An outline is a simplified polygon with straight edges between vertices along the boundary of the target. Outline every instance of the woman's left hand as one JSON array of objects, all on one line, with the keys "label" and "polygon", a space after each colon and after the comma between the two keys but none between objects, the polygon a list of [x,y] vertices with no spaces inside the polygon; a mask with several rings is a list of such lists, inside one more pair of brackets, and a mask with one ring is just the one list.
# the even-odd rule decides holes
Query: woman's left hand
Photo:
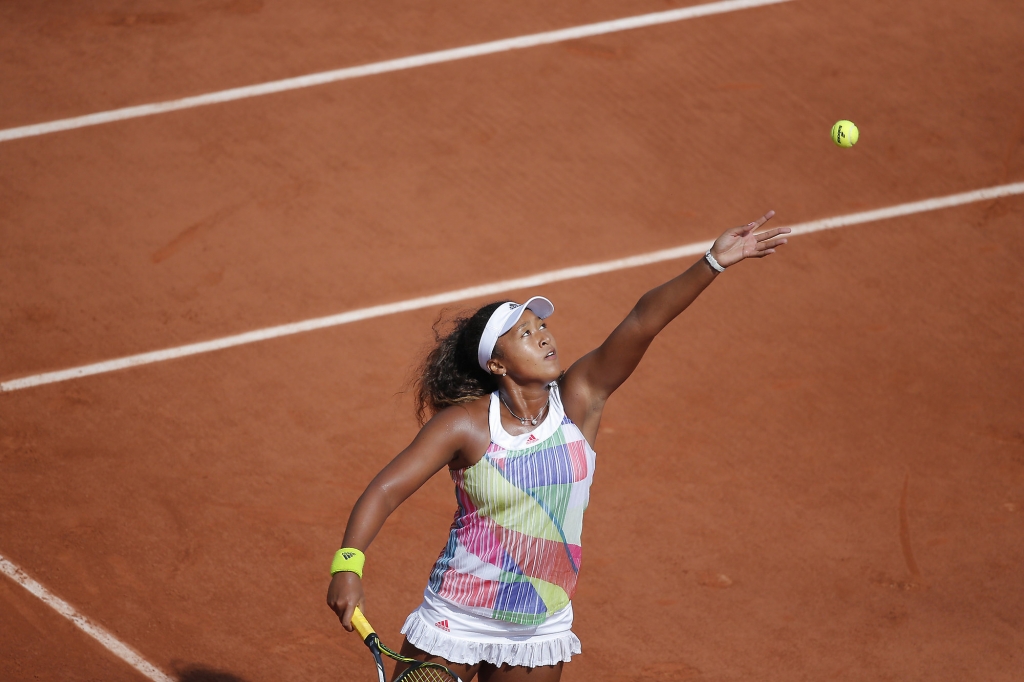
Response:
[{"label": "woman's left hand", "polygon": [[760,258],[774,253],[776,247],[786,244],[788,240],[778,235],[788,234],[791,230],[785,227],[758,233],[756,231],[775,215],[774,211],[769,211],[759,219],[745,225],[728,230],[716,240],[711,249],[712,254],[717,262],[723,267],[728,267],[746,258]]}]

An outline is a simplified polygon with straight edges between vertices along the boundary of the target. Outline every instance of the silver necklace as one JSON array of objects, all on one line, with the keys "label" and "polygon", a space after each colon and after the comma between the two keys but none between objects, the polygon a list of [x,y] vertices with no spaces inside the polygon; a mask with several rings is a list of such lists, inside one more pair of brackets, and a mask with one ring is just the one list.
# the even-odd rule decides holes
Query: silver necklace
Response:
[{"label": "silver necklace", "polygon": [[537,423],[541,416],[548,408],[550,401],[550,394],[547,402],[538,415],[532,418],[526,417],[527,418],[521,417],[515,414],[501,396],[499,391],[499,399],[513,417],[521,421],[521,425],[525,426],[528,420],[532,426],[536,426]]}]

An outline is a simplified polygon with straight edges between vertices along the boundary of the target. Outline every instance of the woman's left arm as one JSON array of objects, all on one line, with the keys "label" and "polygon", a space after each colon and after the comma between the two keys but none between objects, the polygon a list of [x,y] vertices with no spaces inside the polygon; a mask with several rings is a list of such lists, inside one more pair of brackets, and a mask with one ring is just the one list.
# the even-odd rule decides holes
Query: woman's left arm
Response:
[{"label": "woman's left arm", "polygon": [[[626,317],[600,346],[578,360],[567,372],[563,383],[569,400],[585,402],[587,415],[595,411],[599,414],[607,397],[631,375],[656,335],[670,322],[687,308],[719,273],[702,257],[697,263],[675,278],[644,294]],[[760,258],[771,254],[788,240],[781,235],[789,233],[789,228],[778,228],[758,233],[759,229],[775,214],[772,210],[756,221],[728,230],[715,241],[711,249],[712,255],[721,267],[728,267],[748,258]]]}]

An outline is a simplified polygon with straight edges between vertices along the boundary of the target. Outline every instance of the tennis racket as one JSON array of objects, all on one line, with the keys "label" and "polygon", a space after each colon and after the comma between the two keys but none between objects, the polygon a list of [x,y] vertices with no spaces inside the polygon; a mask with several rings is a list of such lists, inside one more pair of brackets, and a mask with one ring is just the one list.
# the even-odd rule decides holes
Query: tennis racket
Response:
[{"label": "tennis racket", "polygon": [[386,682],[382,654],[402,663],[409,664],[409,668],[400,675],[395,682],[463,682],[456,674],[446,667],[437,663],[421,661],[404,656],[389,649],[382,643],[357,606],[352,617],[352,624],[362,638],[374,657],[377,666],[378,682]]}]

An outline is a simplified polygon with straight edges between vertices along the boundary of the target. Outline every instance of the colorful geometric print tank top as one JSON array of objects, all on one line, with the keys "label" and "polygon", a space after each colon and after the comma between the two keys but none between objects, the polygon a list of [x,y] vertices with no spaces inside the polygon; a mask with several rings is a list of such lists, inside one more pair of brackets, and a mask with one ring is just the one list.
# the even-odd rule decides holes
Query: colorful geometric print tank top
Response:
[{"label": "colorful geometric print tank top", "polygon": [[448,542],[432,570],[428,589],[436,595],[471,612],[518,624],[539,624],[568,604],[574,593],[581,560],[581,538],[583,514],[588,504],[596,456],[580,430],[564,413],[557,384],[551,384],[549,410],[543,422],[531,433],[511,437],[501,425],[498,392],[490,396],[489,414],[490,446],[478,464],[452,472],[458,506]]}]

